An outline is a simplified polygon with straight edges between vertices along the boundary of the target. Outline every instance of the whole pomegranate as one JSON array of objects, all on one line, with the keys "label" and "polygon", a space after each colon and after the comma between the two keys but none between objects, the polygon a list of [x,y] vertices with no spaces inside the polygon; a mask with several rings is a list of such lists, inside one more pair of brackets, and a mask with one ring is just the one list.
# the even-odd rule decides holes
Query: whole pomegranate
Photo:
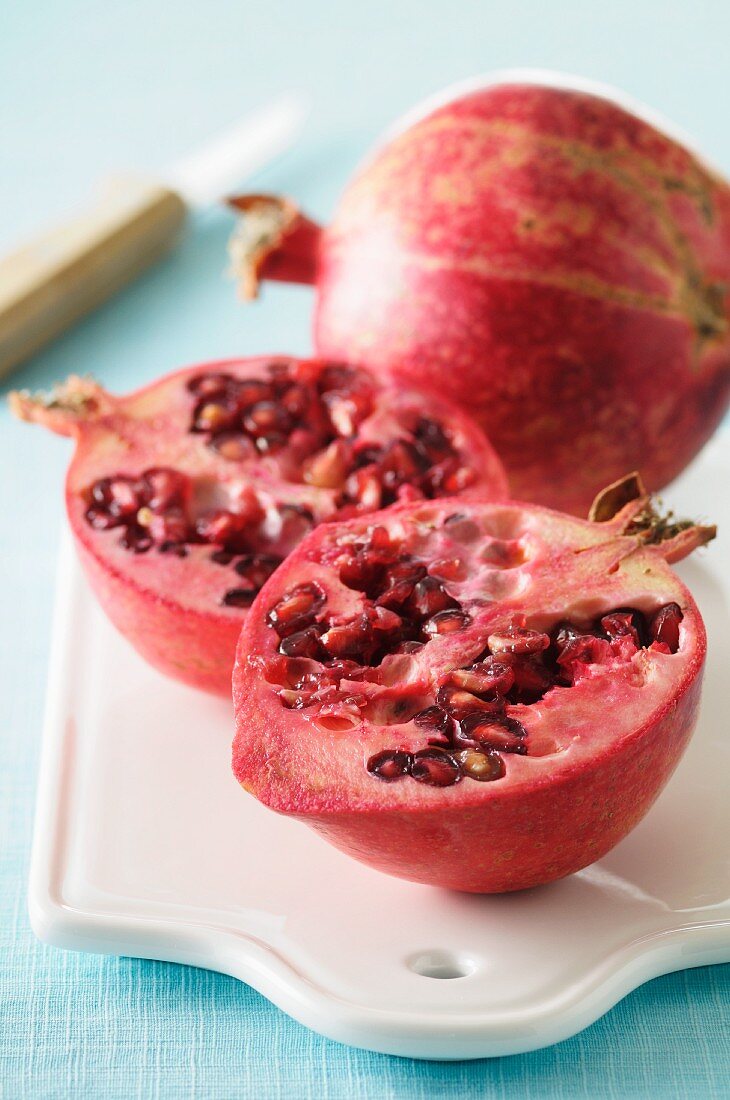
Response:
[{"label": "whole pomegranate", "polygon": [[395,501],[424,499],[463,492],[496,499],[507,495],[503,468],[478,427],[443,401],[435,413],[421,395],[374,383],[369,373],[336,363],[278,357],[216,362],[184,369],[123,398],[112,396],[91,380],[72,377],[47,398],[14,393],[10,400],[16,414],[77,439],[66,485],[67,511],[81,560],[100,602],[116,626],[151,664],[190,685],[229,696],[236,642],[247,610],[263,583],[310,529],[321,521],[377,509]]},{"label": "whole pomegranate", "polygon": [[658,489],[681,471],[710,436],[725,411],[730,393],[730,187],[680,143],[611,99],[572,88],[511,82],[485,85],[454,97],[400,130],[372,156],[345,191],[331,224],[323,232],[286,200],[252,195],[231,202],[241,213],[241,227],[231,249],[247,295],[254,294],[260,277],[317,283],[315,337],[318,353],[364,363],[380,374],[446,394],[477,417],[506,464],[514,496],[583,514],[599,487],[635,468],[650,489]]},{"label": "whole pomegranate", "polygon": [[667,781],[687,744],[697,714],[706,644],[704,626],[693,598],[668,565],[712,537],[715,531],[659,517],[635,476],[614,485],[598,499],[589,522],[527,504],[445,500],[396,506],[375,515],[321,527],[307,538],[259,592],[242,632],[233,679],[237,730],[233,751],[234,772],[241,784],[269,807],[304,820],[340,849],[381,870],[423,883],[475,892],[503,892],[545,883],[576,871],[604,855],[643,817]]}]

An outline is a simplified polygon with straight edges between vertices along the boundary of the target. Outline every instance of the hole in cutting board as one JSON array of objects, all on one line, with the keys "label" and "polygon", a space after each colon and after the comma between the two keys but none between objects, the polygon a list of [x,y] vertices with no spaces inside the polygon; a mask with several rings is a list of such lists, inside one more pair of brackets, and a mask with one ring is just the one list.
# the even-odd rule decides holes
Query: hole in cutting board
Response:
[{"label": "hole in cutting board", "polygon": [[465,977],[473,973],[476,968],[475,962],[466,956],[457,954],[449,951],[436,949],[411,956],[407,961],[407,965],[413,972],[425,977],[440,979],[452,979]]}]

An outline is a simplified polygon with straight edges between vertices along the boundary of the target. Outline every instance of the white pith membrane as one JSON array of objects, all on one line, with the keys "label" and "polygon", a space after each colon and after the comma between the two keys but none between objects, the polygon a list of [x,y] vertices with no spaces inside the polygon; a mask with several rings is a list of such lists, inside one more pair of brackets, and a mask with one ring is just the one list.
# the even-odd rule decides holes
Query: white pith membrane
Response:
[{"label": "white pith membrane", "polygon": [[[504,485],[497,463],[491,471],[479,433],[472,437],[446,415],[429,416],[429,403],[416,394],[403,394],[373,385],[365,371],[351,371],[361,392],[370,393],[371,407],[362,418],[358,412],[348,421],[347,394],[340,400],[337,386],[327,391],[333,421],[308,438],[311,416],[296,420],[276,446],[260,454],[252,436],[248,436],[248,457],[227,458],[218,448],[212,431],[190,429],[205,399],[188,388],[194,381],[222,374],[241,381],[270,379],[272,366],[289,371],[292,380],[315,386],[325,363],[278,358],[228,362],[180,372],[131,397],[118,399],[104,395],[102,412],[81,422],[82,443],[72,464],[67,485],[69,507],[77,534],[94,555],[102,553],[110,566],[134,580],[137,585],[186,608],[233,616],[249,605],[264,580],[313,527],[333,516],[377,509],[379,501],[343,500],[346,479],[332,473],[331,447],[345,449],[351,455],[345,472],[354,472],[352,452],[361,455],[368,446],[382,450],[397,440],[412,442],[420,422],[430,421],[442,426],[454,456],[455,473],[489,491],[489,478],[494,478],[494,495],[502,496]],[[106,478],[139,481],[148,470],[160,468],[182,474],[186,484],[181,508],[190,535],[176,540],[157,535],[141,553],[129,548],[126,523],[97,530],[89,521],[94,489]],[[218,510],[242,518],[242,529],[233,544],[212,535],[204,542],[194,530]],[[153,533],[169,514],[141,499],[128,520],[135,542]],[[390,494],[400,500],[420,495],[404,483]],[[256,576],[259,583],[251,583],[250,558],[262,559]],[[228,432],[240,446],[241,430]]]},{"label": "white pith membrane", "polygon": [[[316,550],[289,563],[269,583],[258,603],[266,608],[246,639],[250,654],[238,653],[251,706],[271,719],[270,725],[239,745],[238,775],[264,802],[281,809],[392,807],[439,803],[457,806],[498,796],[496,792],[533,785],[542,772],[546,784],[638,731],[668,706],[698,670],[698,641],[703,629],[688,593],[655,548],[609,524],[590,523],[529,506],[448,502],[449,508],[427,504],[377,515],[377,529],[386,531],[403,553],[424,562],[432,576],[443,568],[432,563],[461,561],[463,579],[442,580],[442,586],[469,618],[460,630],[430,637],[417,652],[387,656],[361,674],[341,678],[330,691],[323,660],[282,656],[271,614],[286,596],[305,585],[318,585],[325,597],[315,619],[327,626],[354,622],[372,601],[339,579],[340,566],[372,538],[373,525],[363,521],[322,531]],[[414,754],[427,749],[436,732],[414,723],[414,715],[435,704],[438,692],[454,670],[468,667],[488,652],[489,640],[516,627],[551,635],[566,619],[582,631],[597,627],[602,617],[621,608],[637,611],[648,621],[662,608],[674,602],[680,606],[679,643],[675,653],[646,639],[630,656],[618,651],[599,663],[581,663],[574,684],[555,684],[532,703],[506,702],[503,714],[523,726],[526,752],[500,752],[504,773],[491,782],[472,782],[468,775],[445,791],[406,775],[384,782],[368,771],[368,761],[385,750]],[[311,696],[311,684],[324,672],[325,691]],[[239,699],[239,730],[242,709],[249,709],[242,693]]]}]

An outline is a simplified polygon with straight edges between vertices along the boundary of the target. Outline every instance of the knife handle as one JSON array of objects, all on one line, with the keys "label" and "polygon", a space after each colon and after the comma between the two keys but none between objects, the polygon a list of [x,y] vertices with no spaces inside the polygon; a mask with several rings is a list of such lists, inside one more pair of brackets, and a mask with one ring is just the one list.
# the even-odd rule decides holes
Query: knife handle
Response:
[{"label": "knife handle", "polygon": [[96,203],[86,212],[42,235],[0,260],[0,378],[9,372],[78,319],[105,301],[170,249],[180,232],[186,216],[186,206],[178,194],[156,183],[121,177],[109,180]]}]

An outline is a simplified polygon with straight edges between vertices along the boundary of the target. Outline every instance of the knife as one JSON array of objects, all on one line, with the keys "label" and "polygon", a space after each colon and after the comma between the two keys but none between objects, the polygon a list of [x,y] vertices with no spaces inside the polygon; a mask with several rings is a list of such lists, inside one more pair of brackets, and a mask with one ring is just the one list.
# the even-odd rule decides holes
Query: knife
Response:
[{"label": "knife", "polygon": [[181,234],[189,210],[211,205],[290,146],[308,111],[302,97],[287,93],[244,118],[198,151],[174,165],[157,180],[128,175],[107,180],[93,205],[79,216],[52,229],[0,260],[0,377],[8,373],[77,320],[101,304],[171,249]]}]

